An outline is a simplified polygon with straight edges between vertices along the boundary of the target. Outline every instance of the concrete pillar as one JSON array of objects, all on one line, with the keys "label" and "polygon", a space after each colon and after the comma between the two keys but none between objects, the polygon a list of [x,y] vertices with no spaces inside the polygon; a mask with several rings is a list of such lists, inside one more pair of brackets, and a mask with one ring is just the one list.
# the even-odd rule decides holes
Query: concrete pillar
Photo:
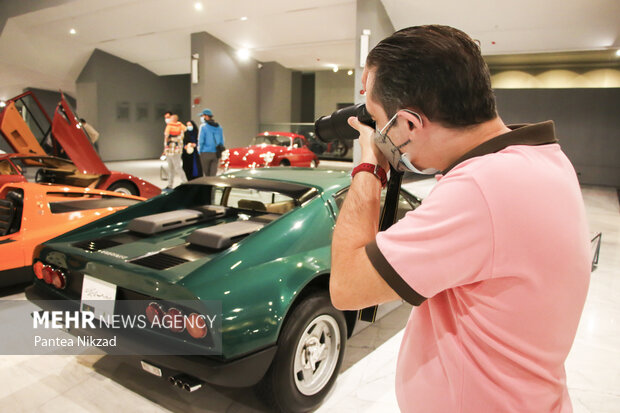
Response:
[{"label": "concrete pillar", "polygon": [[225,142],[226,147],[246,146],[250,140],[258,131],[259,120],[258,79],[258,62],[251,58],[244,61],[238,58],[235,50],[218,39],[205,32],[191,34],[191,52],[193,56],[198,55],[198,83],[191,83],[192,118],[199,124],[198,114],[204,107],[213,110],[215,120],[223,126]]}]

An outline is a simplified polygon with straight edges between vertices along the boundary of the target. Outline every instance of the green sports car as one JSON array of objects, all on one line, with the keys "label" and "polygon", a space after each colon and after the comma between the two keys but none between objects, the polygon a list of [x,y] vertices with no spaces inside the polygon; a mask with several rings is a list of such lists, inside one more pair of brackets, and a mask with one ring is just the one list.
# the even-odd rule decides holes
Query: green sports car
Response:
[{"label": "green sports car", "polygon": [[[29,300],[68,300],[79,303],[95,280],[112,288],[111,298],[118,303],[124,300],[143,300],[142,310],[151,322],[167,314],[177,316],[193,311],[173,304],[177,301],[208,301],[221,303],[221,323],[217,329],[189,327],[144,332],[152,343],[175,341],[212,348],[214,342],[219,341],[218,353],[142,356],[136,361],[144,369],[190,391],[197,389],[205,382],[226,386],[243,387],[255,385],[273,408],[282,411],[306,411],[317,407],[334,383],[342,361],[346,341],[355,328],[357,313],[337,311],[331,304],[328,291],[331,234],[351,179],[346,172],[301,168],[265,168],[196,179],[172,191],[123,210],[40,245],[36,250],[34,262],[35,283],[26,291]],[[401,189],[397,216],[401,217],[421,203],[419,199]]]}]

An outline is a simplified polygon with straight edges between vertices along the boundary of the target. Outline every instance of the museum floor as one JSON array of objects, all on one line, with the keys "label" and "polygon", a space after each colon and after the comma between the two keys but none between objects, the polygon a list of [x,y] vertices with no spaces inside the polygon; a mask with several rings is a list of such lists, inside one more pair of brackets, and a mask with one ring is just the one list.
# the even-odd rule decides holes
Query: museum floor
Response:
[{"label": "museum floor", "polygon": [[[0,356],[0,412],[166,412],[262,412],[266,410],[250,389],[232,389],[208,386],[192,394],[171,386],[167,382],[130,366],[123,356],[86,356]],[[590,289],[576,339],[566,364],[569,391],[575,413],[598,412],[620,412],[620,254],[620,208],[616,189],[587,186],[582,189],[592,233],[603,232],[598,269],[592,274]],[[336,385],[318,412],[398,412],[394,391],[394,378],[396,359],[404,326],[411,306],[403,305],[349,340],[342,371]],[[163,187],[167,184],[160,177],[160,161],[111,162],[109,168],[133,173]],[[435,179],[409,180],[404,186],[420,196],[427,195]],[[321,168],[349,169],[351,164],[327,161],[321,163]],[[2,298],[24,300],[24,293],[17,293]]]}]

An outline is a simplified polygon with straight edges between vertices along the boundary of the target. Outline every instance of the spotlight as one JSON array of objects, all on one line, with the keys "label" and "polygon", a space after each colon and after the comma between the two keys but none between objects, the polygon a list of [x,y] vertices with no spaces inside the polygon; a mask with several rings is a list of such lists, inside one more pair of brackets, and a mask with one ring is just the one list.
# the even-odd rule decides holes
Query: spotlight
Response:
[{"label": "spotlight", "polygon": [[339,67],[338,66],[334,66],[332,69],[334,73],[338,72],[339,71]]},{"label": "spotlight", "polygon": [[195,10],[200,11],[204,8],[203,7],[202,3],[198,2],[197,1],[194,5]]},{"label": "spotlight", "polygon": [[248,17],[246,16],[244,16],[239,19],[242,21],[247,21],[248,19]]},{"label": "spotlight", "polygon": [[69,32],[71,35],[75,35],[77,33],[75,29],[73,28],[71,28]]},{"label": "spotlight", "polygon": [[620,57],[620,49],[616,50],[615,56],[616,55],[618,57]]},{"label": "spotlight", "polygon": [[349,69],[351,70],[348,70],[347,75],[351,76],[353,74],[353,70]]},{"label": "spotlight", "polygon": [[6,102],[4,100],[0,100],[0,108],[3,107],[7,106],[6,105]]},{"label": "spotlight", "polygon": [[238,58],[242,60],[248,60],[250,56],[250,51],[247,49],[238,49],[236,53]]}]

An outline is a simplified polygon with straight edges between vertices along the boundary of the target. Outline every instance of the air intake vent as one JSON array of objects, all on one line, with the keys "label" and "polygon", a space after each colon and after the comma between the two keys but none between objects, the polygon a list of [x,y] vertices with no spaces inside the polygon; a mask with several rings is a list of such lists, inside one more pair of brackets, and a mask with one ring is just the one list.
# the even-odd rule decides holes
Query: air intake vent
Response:
[{"label": "air intake vent", "polygon": [[13,205],[10,201],[4,200],[0,200],[0,236],[8,234],[13,220],[14,214],[14,210]]},{"label": "air intake vent", "polygon": [[184,263],[189,262],[189,260],[162,252],[157,254],[152,255],[140,258],[130,261],[131,263],[157,270],[164,270]]},{"label": "air intake vent", "polygon": [[120,245],[120,243],[110,239],[103,238],[90,241],[81,241],[73,244],[74,247],[80,248],[84,250],[93,252],[109,248]]}]

